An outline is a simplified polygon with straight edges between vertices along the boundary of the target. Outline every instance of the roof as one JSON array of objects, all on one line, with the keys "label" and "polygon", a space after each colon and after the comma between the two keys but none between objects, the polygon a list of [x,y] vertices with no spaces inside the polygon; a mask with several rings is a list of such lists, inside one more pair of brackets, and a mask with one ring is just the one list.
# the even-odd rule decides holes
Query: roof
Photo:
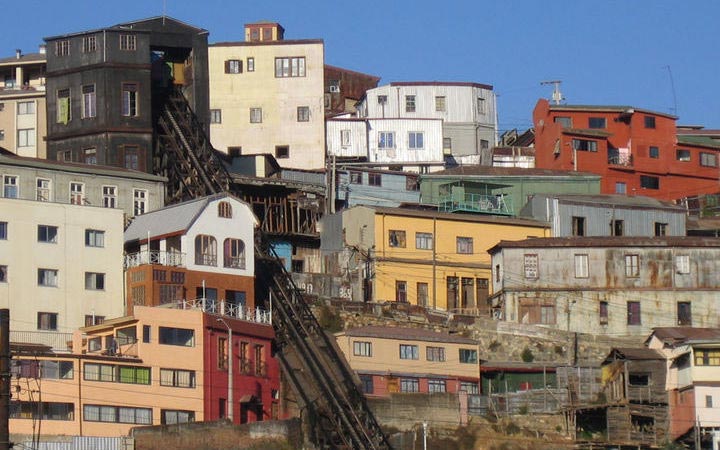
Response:
[{"label": "roof", "polygon": [[664,113],[634,107],[627,105],[558,105],[550,104],[549,107],[550,111],[574,111],[603,112],[626,113],[633,113],[638,112],[666,117],[673,119],[677,119],[676,116]]},{"label": "roof", "polygon": [[534,197],[549,198],[553,198],[557,199],[562,203],[567,203],[596,206],[612,207],[623,207],[635,209],[663,209],[685,214],[686,208],[670,202],[644,196],[631,196],[616,194],[540,194],[535,194]]},{"label": "roof", "polygon": [[252,46],[277,45],[291,45],[314,44],[324,44],[324,39],[298,39],[296,40],[285,40],[263,41],[228,41],[209,44],[209,47],[229,47]]},{"label": "roof", "polygon": [[42,63],[46,62],[46,54],[36,53],[31,53],[27,54],[21,54],[20,59],[15,56],[0,58],[0,65],[14,65],[23,64],[38,63]]},{"label": "roof", "polygon": [[700,341],[706,342],[713,341],[720,343],[720,328],[707,328],[685,327],[656,327],[648,340],[655,337],[666,344],[673,345],[682,344]]},{"label": "roof", "polygon": [[425,178],[455,176],[500,177],[520,177],[524,178],[531,177],[572,177],[577,178],[584,177],[601,178],[597,174],[586,172],[556,170],[532,168],[506,167],[496,167],[477,165],[464,165],[427,174],[424,174],[420,177]]},{"label": "roof", "polygon": [[608,137],[612,135],[612,133],[603,130],[595,129],[571,128],[563,128],[562,133],[566,134],[588,136],[600,138]]},{"label": "roof", "polygon": [[663,353],[657,350],[644,347],[620,347],[616,348],[613,348],[605,361],[611,360],[617,358],[617,359],[634,360],[665,360],[666,358]]},{"label": "roof", "polygon": [[150,28],[143,29],[143,25],[148,25],[159,22],[163,25],[167,22],[187,28],[193,29],[199,34],[205,34],[209,33],[207,29],[199,28],[168,16],[157,16],[123,23],[101,28],[92,29],[65,34],[45,37],[44,40],[47,41],[100,32],[106,30],[114,30],[118,31],[126,29],[131,29],[142,32],[151,32]]},{"label": "roof", "polygon": [[371,337],[389,339],[403,340],[407,341],[411,340],[433,342],[454,343],[472,345],[476,345],[479,343],[472,339],[460,336],[423,329],[417,328],[394,327],[384,326],[367,326],[358,328],[350,329],[338,334],[353,337]]},{"label": "roof", "polygon": [[324,64],[324,69],[327,71],[334,71],[341,72],[349,74],[357,75],[369,78],[377,82],[379,81],[381,77],[361,72],[334,66],[328,64]]},{"label": "roof", "polygon": [[463,82],[441,81],[406,81],[404,82],[391,82],[390,85],[391,87],[402,86],[451,86],[468,87],[472,87],[489,90],[493,90],[493,86],[491,85],[472,82]]},{"label": "roof", "polygon": [[541,372],[545,371],[550,372],[555,372],[557,367],[567,366],[567,363],[553,362],[529,362],[507,361],[491,361],[481,360],[480,365],[480,369],[482,372],[503,371],[526,372]]},{"label": "roof", "polygon": [[535,156],[535,152],[536,152],[534,147],[520,146],[503,146],[499,147],[495,147],[491,150],[493,155],[504,156]]},{"label": "roof", "polygon": [[504,248],[556,248],[565,247],[569,248],[592,247],[708,247],[720,247],[720,238],[709,237],[681,236],[645,237],[635,236],[600,236],[598,237],[569,237],[535,238],[513,241],[503,240],[487,251],[494,254]]},{"label": "roof", "polygon": [[712,148],[720,150],[720,140],[712,138],[708,136],[685,135],[677,134],[677,140],[679,145],[690,145],[706,147]]},{"label": "roof", "polygon": [[551,228],[547,222],[531,219],[503,217],[499,217],[481,214],[463,214],[439,212],[435,210],[423,210],[395,207],[396,208],[376,206],[360,205],[349,209],[360,208],[366,208],[374,210],[378,214],[423,218],[429,218],[442,220],[481,223],[486,223],[508,225],[515,225],[542,228]]}]

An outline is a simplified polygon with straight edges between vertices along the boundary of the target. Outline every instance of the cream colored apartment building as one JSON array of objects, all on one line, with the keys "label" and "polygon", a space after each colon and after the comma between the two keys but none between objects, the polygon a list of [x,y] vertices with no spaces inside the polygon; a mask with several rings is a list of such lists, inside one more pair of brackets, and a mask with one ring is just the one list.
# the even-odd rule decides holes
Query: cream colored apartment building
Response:
[{"label": "cream colored apartment building", "polygon": [[245,42],[218,42],[209,46],[210,118],[211,143],[216,149],[233,155],[272,154],[283,167],[310,169],[322,168],[325,164],[324,97],[324,42],[318,39],[284,40],[284,29],[277,23],[245,24]]}]

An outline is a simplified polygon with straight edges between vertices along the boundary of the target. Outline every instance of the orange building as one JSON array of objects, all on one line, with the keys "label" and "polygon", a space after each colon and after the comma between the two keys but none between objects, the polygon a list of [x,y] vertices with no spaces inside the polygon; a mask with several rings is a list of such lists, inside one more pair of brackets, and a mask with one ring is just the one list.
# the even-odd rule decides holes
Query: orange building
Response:
[{"label": "orange building", "polygon": [[718,156],[720,152],[720,143],[711,139],[678,139],[675,116],[626,106],[552,105],[546,100],[541,98],[536,105],[532,116],[535,128],[536,168],[562,170],[573,170],[601,174],[601,193],[612,194],[643,195],[663,200],[672,200],[709,193],[717,193],[720,189]]}]

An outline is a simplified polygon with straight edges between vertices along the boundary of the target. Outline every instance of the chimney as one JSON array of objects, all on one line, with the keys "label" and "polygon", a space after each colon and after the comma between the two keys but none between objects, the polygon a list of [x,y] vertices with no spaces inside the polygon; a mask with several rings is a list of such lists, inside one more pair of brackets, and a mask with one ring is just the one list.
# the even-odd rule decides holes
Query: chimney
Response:
[{"label": "chimney", "polygon": [[16,49],[16,59],[20,59],[22,55],[22,50],[20,49]]},{"label": "chimney", "polygon": [[45,53],[46,55],[46,44],[40,44],[39,47],[39,53],[44,55]]}]

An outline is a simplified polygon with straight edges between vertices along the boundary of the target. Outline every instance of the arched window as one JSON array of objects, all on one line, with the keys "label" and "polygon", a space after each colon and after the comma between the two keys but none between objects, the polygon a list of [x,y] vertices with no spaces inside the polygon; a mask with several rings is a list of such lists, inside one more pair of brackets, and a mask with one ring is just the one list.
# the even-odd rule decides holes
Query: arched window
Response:
[{"label": "arched window", "polygon": [[243,240],[229,238],[224,240],[224,267],[241,269],[245,269],[246,265],[245,260],[245,246]]},{"label": "arched window", "polygon": [[217,266],[217,247],[216,240],[213,236],[205,235],[198,235],[195,239],[195,264],[200,265]]},{"label": "arched window", "polygon": [[225,201],[221,201],[218,205],[218,213],[219,217],[224,218],[232,218],[232,207],[230,203]]}]

